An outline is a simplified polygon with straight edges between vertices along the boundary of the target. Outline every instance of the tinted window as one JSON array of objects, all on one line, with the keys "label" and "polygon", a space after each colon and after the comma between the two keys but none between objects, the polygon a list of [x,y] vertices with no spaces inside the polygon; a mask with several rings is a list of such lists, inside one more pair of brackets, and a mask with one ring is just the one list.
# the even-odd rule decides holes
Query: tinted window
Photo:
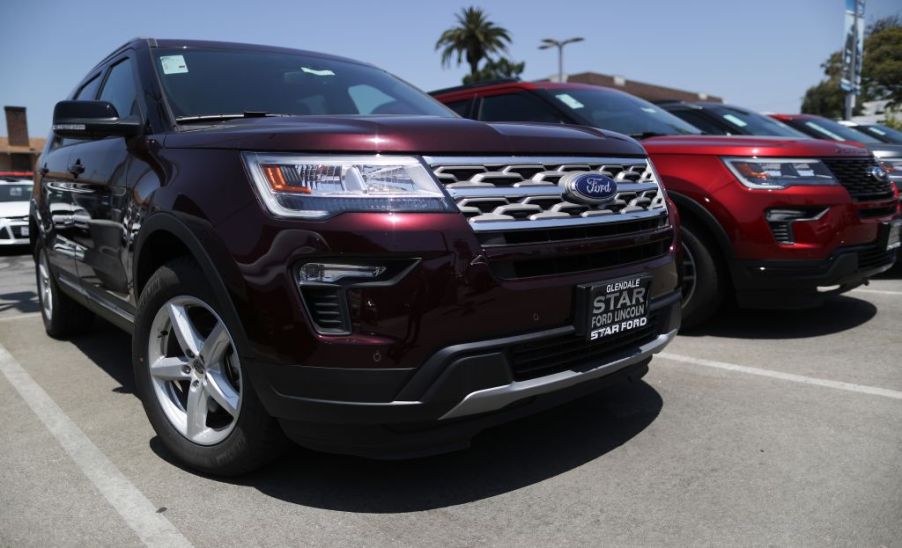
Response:
[{"label": "tinted window", "polygon": [[120,117],[126,117],[139,114],[137,106],[137,96],[131,61],[127,59],[113,66],[105,82],[99,99],[111,103],[116,109]]},{"label": "tinted window", "polygon": [[893,143],[902,143],[902,132],[896,130],[879,124],[873,124],[875,125],[861,126],[861,128],[873,136],[886,142]]},{"label": "tinted window", "polygon": [[770,117],[751,111],[730,107],[710,106],[706,108],[730,129],[731,134],[770,136],[777,136],[803,138],[807,136],[781,122]]},{"label": "tinted window", "polygon": [[0,202],[17,202],[28,201],[31,195],[32,190],[32,186],[31,182],[26,184],[0,184]]},{"label": "tinted window", "polygon": [[478,119],[486,121],[516,121],[539,122],[560,123],[564,118],[549,105],[539,98],[527,93],[518,93],[483,97]]},{"label": "tinted window", "polygon": [[566,111],[585,124],[642,138],[654,135],[692,134],[701,133],[698,129],[649,102],[627,94],[601,88],[595,89],[576,88],[563,90],[548,90],[548,95]]},{"label": "tinted window", "polygon": [[866,143],[880,143],[879,140],[854,130],[841,124],[825,118],[814,118],[810,119],[797,119],[797,124],[800,123],[804,126],[806,133],[821,139],[828,139],[838,141],[852,141]]},{"label": "tinted window", "polygon": [[303,115],[412,114],[451,117],[451,113],[429,96],[384,71],[371,66],[309,54],[266,51],[181,49],[177,50],[158,50],[155,55],[156,66],[168,104],[177,120],[201,116],[240,115],[246,112],[262,112],[272,114]]},{"label": "tinted window", "polygon": [[461,101],[457,101],[445,103],[445,105],[459,115],[464,117],[468,117],[470,109],[471,103],[471,99]]},{"label": "tinted window", "polygon": [[724,128],[717,124],[707,116],[704,112],[697,110],[691,110],[682,109],[678,110],[670,110],[671,113],[702,131],[703,133],[711,135],[724,135],[728,133]]},{"label": "tinted window", "polygon": [[82,87],[75,96],[75,100],[94,100],[95,98],[101,81],[98,75]]}]

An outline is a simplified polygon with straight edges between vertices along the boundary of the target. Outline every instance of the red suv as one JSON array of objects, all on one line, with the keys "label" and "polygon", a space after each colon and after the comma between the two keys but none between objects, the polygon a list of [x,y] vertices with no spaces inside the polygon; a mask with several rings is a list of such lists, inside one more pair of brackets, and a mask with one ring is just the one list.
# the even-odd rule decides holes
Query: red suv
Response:
[{"label": "red suv", "polygon": [[187,465],[210,473],[237,474],[264,463],[284,434],[308,447],[365,455],[415,455],[463,447],[479,429],[588,393],[607,383],[641,378],[653,356],[675,336],[680,320],[675,215],[642,148],[630,138],[585,128],[485,123],[461,119],[432,98],[374,66],[323,54],[250,45],[150,39],[130,42],[99,63],[54,110],[53,133],[40,160],[29,218],[43,321],[48,334],[59,338],[84,328],[95,314],[133,333],[133,361],[137,391],[162,444]]},{"label": "red suv", "polygon": [[698,129],[655,105],[619,91],[583,84],[507,82],[438,90],[432,94],[461,115],[488,122],[513,120],[589,126],[623,133],[640,140],[649,153],[681,215],[684,257],[683,282],[683,325],[696,325],[712,315],[730,291],[742,307],[793,308],[816,305],[828,294],[847,291],[892,266],[899,243],[897,191],[869,152],[861,147],[800,138],[705,136]]}]

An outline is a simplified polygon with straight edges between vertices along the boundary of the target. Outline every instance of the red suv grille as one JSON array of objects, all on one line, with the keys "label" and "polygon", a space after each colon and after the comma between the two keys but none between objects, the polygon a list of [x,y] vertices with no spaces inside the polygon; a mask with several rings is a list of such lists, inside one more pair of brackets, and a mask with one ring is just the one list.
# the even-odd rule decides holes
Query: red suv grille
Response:
[{"label": "red suv grille", "polygon": [[839,181],[856,201],[876,201],[889,199],[893,197],[892,183],[887,180],[883,181],[876,178],[869,173],[870,169],[878,166],[874,159],[825,158],[821,159],[828,167]]}]

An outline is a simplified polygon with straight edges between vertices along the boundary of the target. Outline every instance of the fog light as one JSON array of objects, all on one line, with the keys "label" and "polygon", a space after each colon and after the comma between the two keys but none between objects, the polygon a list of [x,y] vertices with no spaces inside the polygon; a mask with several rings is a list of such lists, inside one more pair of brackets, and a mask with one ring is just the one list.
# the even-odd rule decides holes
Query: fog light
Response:
[{"label": "fog light", "polygon": [[386,271],[386,266],[370,265],[351,265],[316,263],[307,263],[300,267],[298,273],[299,283],[335,283],[345,278],[354,278],[373,279],[377,278]]}]

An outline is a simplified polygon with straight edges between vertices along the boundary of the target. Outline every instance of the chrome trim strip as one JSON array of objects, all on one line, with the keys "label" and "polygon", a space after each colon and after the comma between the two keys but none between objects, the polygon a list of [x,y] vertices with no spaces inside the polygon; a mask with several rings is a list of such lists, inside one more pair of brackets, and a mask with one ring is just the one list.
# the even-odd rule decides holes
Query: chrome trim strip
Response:
[{"label": "chrome trim strip", "polygon": [[[518,187],[506,187],[482,188],[478,187],[466,188],[446,188],[447,192],[455,199],[484,197],[514,197],[547,196],[561,197],[561,187],[555,184],[547,185],[533,185]],[[625,183],[617,182],[617,192],[637,192],[657,190],[658,186],[655,182],[639,183]]]},{"label": "chrome trim strip", "polygon": [[97,298],[79,284],[63,276],[60,276],[56,279],[69,288],[83,297],[97,303],[126,321],[133,324],[135,320],[134,316],[127,311],[101,298]]},{"label": "chrome trim strip", "polygon": [[513,165],[564,165],[575,164],[580,165],[593,164],[644,165],[648,165],[647,157],[603,157],[581,156],[574,157],[566,156],[487,156],[483,157],[469,156],[423,156],[423,160],[432,167],[459,165],[464,166],[491,166],[498,165],[502,166]]},{"label": "chrome trim strip", "polygon": [[510,221],[503,220],[495,221],[469,222],[471,228],[476,232],[488,232],[564,228],[576,227],[606,223],[617,223],[668,216],[666,208],[662,207],[653,210],[624,213],[614,213],[607,215],[561,219]]},{"label": "chrome trim strip", "polygon": [[636,349],[635,353],[613,361],[601,364],[594,368],[586,371],[575,371],[569,370],[525,381],[514,381],[507,385],[478,390],[469,394],[453,408],[442,416],[440,420],[450,419],[497,410],[521,399],[563,389],[596,378],[610,374],[641,361],[660,351],[675,337],[677,330],[673,330]]}]

